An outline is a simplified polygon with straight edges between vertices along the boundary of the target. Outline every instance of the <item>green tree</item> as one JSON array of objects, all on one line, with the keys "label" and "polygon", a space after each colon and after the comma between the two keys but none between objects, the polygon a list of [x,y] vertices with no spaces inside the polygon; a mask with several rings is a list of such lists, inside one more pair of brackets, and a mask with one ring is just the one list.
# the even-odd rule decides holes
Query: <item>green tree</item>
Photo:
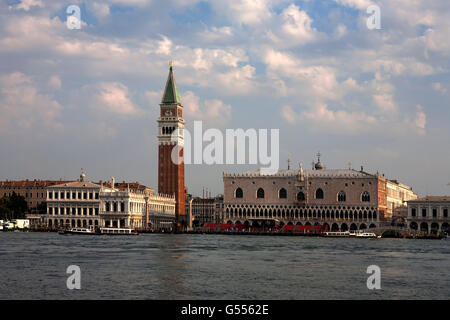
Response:
[{"label": "green tree", "polygon": [[0,215],[1,219],[6,220],[18,219],[25,218],[26,212],[28,212],[28,205],[24,197],[16,194],[15,192],[10,196],[5,196],[0,199]]}]

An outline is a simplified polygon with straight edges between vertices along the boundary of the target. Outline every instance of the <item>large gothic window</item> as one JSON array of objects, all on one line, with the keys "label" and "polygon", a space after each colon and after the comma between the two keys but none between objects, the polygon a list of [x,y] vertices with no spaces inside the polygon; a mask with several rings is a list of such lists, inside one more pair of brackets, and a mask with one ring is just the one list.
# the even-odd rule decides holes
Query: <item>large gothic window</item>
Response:
[{"label": "large gothic window", "polygon": [[264,198],[265,196],[264,189],[260,188],[257,190],[257,198]]},{"label": "large gothic window", "polygon": [[362,202],[370,202],[370,194],[366,191],[365,190],[362,194]]},{"label": "large gothic window", "polygon": [[300,201],[304,201],[305,199],[305,194],[302,192],[298,192],[297,195],[297,200]]},{"label": "large gothic window", "polygon": [[323,199],[324,197],[324,193],[322,189],[320,188],[316,190],[316,199]]},{"label": "large gothic window", "polygon": [[237,188],[235,192],[235,198],[243,198],[243,190],[241,188]]},{"label": "large gothic window", "polygon": [[338,201],[341,202],[345,202],[346,200],[346,195],[344,191],[340,191],[338,194]]},{"label": "large gothic window", "polygon": [[287,193],[286,189],[283,188],[279,190],[279,198],[282,199],[286,199],[287,197]]}]

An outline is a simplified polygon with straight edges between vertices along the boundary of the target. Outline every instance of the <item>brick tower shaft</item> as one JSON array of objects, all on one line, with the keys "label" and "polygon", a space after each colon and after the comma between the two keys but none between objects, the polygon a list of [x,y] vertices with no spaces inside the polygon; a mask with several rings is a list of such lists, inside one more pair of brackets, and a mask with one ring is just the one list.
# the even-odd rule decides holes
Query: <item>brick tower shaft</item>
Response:
[{"label": "brick tower shaft", "polygon": [[168,77],[160,107],[160,116],[158,120],[158,193],[162,194],[175,195],[176,203],[175,213],[176,215],[178,228],[184,228],[186,223],[185,214],[185,192],[184,169],[184,164],[177,156],[182,156],[184,143],[183,129],[184,129],[183,109],[174,76],[171,63]]}]

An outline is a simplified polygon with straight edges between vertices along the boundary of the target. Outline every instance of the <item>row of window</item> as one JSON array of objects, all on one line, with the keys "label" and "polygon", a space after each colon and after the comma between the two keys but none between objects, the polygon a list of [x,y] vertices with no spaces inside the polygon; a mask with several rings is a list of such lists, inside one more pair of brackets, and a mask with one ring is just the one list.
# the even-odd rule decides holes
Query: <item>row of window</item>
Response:
[{"label": "row of window", "polygon": [[49,207],[47,212],[51,215],[86,215],[98,215],[99,213],[99,209],[97,208],[79,208],[63,207],[57,208]]},{"label": "row of window", "polygon": [[[369,192],[365,191],[361,194],[361,202],[370,202],[370,196]],[[344,191],[340,191],[337,195],[337,200],[340,202],[346,202],[346,194]],[[281,188],[278,193],[278,197],[281,199],[287,199],[287,191],[285,188]],[[315,193],[315,199],[324,199],[324,191],[320,188],[318,188]],[[238,187],[235,191],[235,198],[243,198],[244,194],[242,188]],[[265,192],[263,188],[259,188],[256,193],[256,197],[260,199],[265,198]],[[298,192],[296,197],[298,201],[304,201],[306,198],[304,192]]]},{"label": "row of window", "polygon": [[[427,208],[422,208],[421,213],[421,217],[426,217],[428,216],[428,212]],[[438,217],[438,210],[437,208],[433,208],[432,211],[432,217]],[[416,208],[412,208],[411,211],[411,216],[413,217],[417,217],[417,210]],[[448,208],[444,208],[446,209],[443,209],[442,216],[446,218],[448,217]]]},{"label": "row of window", "polygon": [[96,200],[100,198],[98,192],[93,193],[93,192],[87,193],[89,192],[66,192],[64,191],[60,192],[56,191],[54,192],[49,192],[48,195],[48,199],[57,199],[78,200],[92,200],[95,198]]},{"label": "row of window", "polygon": [[279,218],[298,218],[302,219],[307,218],[317,218],[324,219],[328,218],[335,219],[377,219],[377,213],[369,211],[350,212],[347,211],[343,212],[326,211],[304,210],[271,210],[263,209],[265,210],[253,209],[230,209],[226,208],[226,216],[231,217],[256,217]]},{"label": "row of window", "polygon": [[[25,198],[31,198],[33,197],[33,193],[32,192],[28,193],[29,192],[25,193]],[[44,198],[44,193],[40,193],[42,195],[39,197],[39,193],[37,192],[36,194],[36,198]],[[5,198],[8,194],[8,196],[12,196],[12,193],[8,193],[7,195],[6,191],[3,195]]]},{"label": "row of window", "polygon": [[[106,202],[105,205],[105,211],[110,212],[118,212],[118,203],[114,202],[112,205],[108,202]],[[125,204],[126,203],[122,202],[120,204],[120,211],[123,212],[125,211]]]}]

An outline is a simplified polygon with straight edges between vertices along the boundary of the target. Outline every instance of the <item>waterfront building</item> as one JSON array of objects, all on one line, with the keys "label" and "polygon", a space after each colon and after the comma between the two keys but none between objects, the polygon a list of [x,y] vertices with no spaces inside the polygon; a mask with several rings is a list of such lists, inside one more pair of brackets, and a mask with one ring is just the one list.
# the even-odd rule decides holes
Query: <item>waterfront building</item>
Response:
[{"label": "waterfront building", "polygon": [[417,194],[413,191],[411,187],[398,182],[397,180],[392,180],[386,179],[386,199],[387,205],[386,209],[385,218],[392,218],[393,216],[397,216],[401,217],[405,215],[407,205],[407,201],[416,199],[418,198]]},{"label": "waterfront building", "polygon": [[38,179],[31,180],[25,179],[27,180],[20,180],[12,181],[10,180],[0,181],[0,197],[6,196],[10,196],[14,193],[23,197],[27,203],[30,213],[35,215],[41,213],[45,213],[45,205],[47,198],[47,188],[51,186],[68,182],[69,181],[57,180],[36,180]]},{"label": "waterfront building", "polygon": [[223,221],[224,203],[224,197],[221,193],[214,198],[214,222],[218,223]]},{"label": "waterfront building", "polygon": [[193,197],[191,203],[190,210],[191,210],[190,214],[192,221],[192,226],[197,227],[202,226],[207,223],[215,222],[215,198],[209,198]]},{"label": "waterfront building", "polygon": [[77,227],[100,226],[100,199],[99,195],[102,187],[101,185],[86,181],[84,171],[80,176],[79,180],[51,186],[47,188],[47,212],[45,220],[45,224],[48,228],[71,227]]},{"label": "waterfront building", "polygon": [[174,195],[154,194],[149,196],[148,203],[147,219],[149,228],[153,230],[172,230],[176,223],[176,216],[175,212],[176,208],[176,200]]},{"label": "waterfront building", "polygon": [[184,136],[183,131],[185,123],[183,117],[183,108],[177,87],[171,62],[169,72],[160,106],[160,116],[157,121],[158,123],[158,193],[168,195],[175,195],[176,203],[175,211],[177,222],[177,227],[184,229],[187,223],[185,213],[185,193],[184,162],[180,161],[176,164],[172,159],[172,153],[173,151],[181,157],[183,156]]},{"label": "waterfront building", "polygon": [[426,233],[431,233],[435,234],[439,231],[446,232],[450,231],[449,227],[450,221],[449,215],[450,207],[450,196],[428,196],[416,199],[407,201],[407,222],[409,229],[416,230]]},{"label": "waterfront building", "polygon": [[[385,220],[388,214],[387,187],[387,180],[383,175],[366,173],[361,166],[359,171],[351,169],[325,169],[321,162],[319,153],[318,160],[313,166],[313,170],[305,170],[301,163],[298,170],[280,170],[274,175],[262,174],[258,171],[252,171],[240,174],[223,173],[224,195],[223,223],[230,223],[243,224],[247,227],[271,227],[288,224],[301,225],[316,225],[327,226],[332,230],[354,230],[378,227],[380,221]],[[389,197],[397,201],[398,194],[391,193]]]},{"label": "waterfront building", "polygon": [[50,228],[67,227],[86,227],[90,226],[99,227],[129,227],[139,229],[151,228],[158,229],[167,229],[172,227],[175,221],[175,197],[155,194],[152,189],[142,185],[137,182],[129,183],[124,182],[116,184],[114,178],[107,182],[94,183],[86,181],[84,172],[82,173],[79,180],[49,187],[47,207],[46,226]]}]

